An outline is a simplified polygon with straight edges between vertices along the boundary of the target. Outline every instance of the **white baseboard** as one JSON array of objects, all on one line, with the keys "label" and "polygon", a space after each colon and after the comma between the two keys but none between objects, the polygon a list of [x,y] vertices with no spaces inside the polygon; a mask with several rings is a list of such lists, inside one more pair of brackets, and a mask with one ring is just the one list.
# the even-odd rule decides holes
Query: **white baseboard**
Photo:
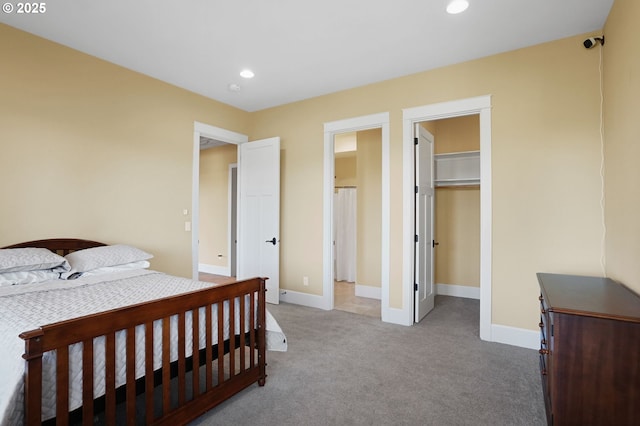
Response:
[{"label": "white baseboard", "polygon": [[438,295],[442,295],[458,297],[475,299],[480,300],[480,287],[474,287],[458,285],[448,284],[436,284],[436,292]]},{"label": "white baseboard", "polygon": [[530,349],[540,349],[540,333],[536,331],[495,324],[491,324],[491,341]]},{"label": "white baseboard", "polygon": [[[324,298],[321,296],[289,290],[280,289],[280,301],[282,302],[300,305],[325,310],[329,310],[330,308],[325,302]],[[384,309],[383,307],[381,320],[384,322],[401,325],[409,326],[413,325],[413,319],[411,316],[407,316],[407,311],[400,309],[390,308]]]},{"label": "white baseboard", "polygon": [[375,287],[357,284],[355,286],[355,296],[381,300],[381,287]]},{"label": "white baseboard", "polygon": [[326,310],[331,309],[325,304],[323,296],[321,296],[289,290],[280,289],[280,301],[315,308]]},{"label": "white baseboard", "polygon": [[226,276],[230,276],[230,268],[228,267],[212,265],[204,264],[200,263],[198,266],[199,273],[200,272]]},{"label": "white baseboard", "polygon": [[[530,330],[495,324],[491,324],[491,337],[490,341],[520,347],[537,350],[540,346],[540,339],[539,332]],[[329,306],[325,305],[324,297],[290,290],[281,290],[280,297],[280,301],[324,310],[329,310]],[[382,309],[382,320],[384,322],[407,326],[413,325],[413,317],[407,314],[406,310],[391,308]],[[462,295],[456,297],[477,298]],[[457,287],[466,287],[464,286],[454,286]]]},{"label": "white baseboard", "polygon": [[[540,349],[540,337],[539,332],[520,328],[495,324],[491,324],[491,337],[489,341],[499,343],[531,349]],[[480,287],[475,287],[446,284],[436,284],[436,294],[443,295],[474,299],[480,300]]]}]

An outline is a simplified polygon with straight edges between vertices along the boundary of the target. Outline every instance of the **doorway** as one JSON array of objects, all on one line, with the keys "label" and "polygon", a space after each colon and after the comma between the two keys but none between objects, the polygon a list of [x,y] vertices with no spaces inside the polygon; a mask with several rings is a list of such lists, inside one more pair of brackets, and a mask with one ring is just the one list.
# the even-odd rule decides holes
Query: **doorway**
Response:
[{"label": "doorway", "polygon": [[[239,280],[255,276],[268,277],[266,303],[278,303],[280,295],[279,284],[279,253],[280,239],[279,232],[280,210],[280,137],[274,137],[253,141],[249,145],[247,136],[194,121],[192,195],[192,213],[193,223],[185,222],[185,231],[191,230],[192,238],[192,277],[197,280],[199,275],[198,271],[200,218],[199,210],[200,198],[200,140],[202,136],[226,143],[237,145],[238,179],[238,197],[237,254],[236,273]],[[184,214],[189,214],[185,209]]]},{"label": "doorway", "polygon": [[[434,295],[459,297],[480,300],[480,134],[478,113],[450,118],[446,118],[419,123],[416,132],[420,131],[421,137],[426,130],[433,154],[423,158],[416,153],[416,174],[424,168],[433,172],[428,182],[428,189],[433,201],[432,212],[434,220],[429,219],[429,226],[421,226],[433,232],[423,236],[425,229],[420,232],[416,229],[419,241],[427,246],[421,249],[416,241],[416,256],[426,250],[429,258],[416,261],[416,271],[425,269],[431,272],[428,280],[416,277],[416,283],[420,286],[423,281],[428,281]],[[431,296],[431,306],[422,306],[421,298],[416,297],[416,322],[420,321],[433,307],[433,302],[437,306],[443,299]],[[427,189],[416,182],[421,194]],[[422,203],[416,202],[418,211]],[[465,303],[473,305],[472,300]]]},{"label": "doorway", "polygon": [[335,180],[335,136],[342,133],[362,131],[373,129],[381,129],[381,196],[380,219],[378,223],[380,230],[380,292],[380,305],[381,317],[383,321],[394,322],[393,313],[389,306],[389,246],[390,212],[389,137],[389,113],[381,113],[327,123],[324,126],[324,161],[323,222],[324,226],[323,237],[323,293],[319,307],[328,310],[334,310],[334,279],[335,275],[334,250],[334,202]]},{"label": "doorway", "polygon": [[411,108],[403,110],[403,156],[405,166],[403,172],[403,250],[404,254],[402,290],[404,324],[409,325],[413,323],[413,307],[414,287],[413,283],[414,261],[414,235],[413,219],[415,207],[414,166],[414,127],[416,123],[446,118],[478,114],[480,122],[480,180],[483,188],[480,195],[480,336],[482,340],[492,341],[491,306],[491,208],[492,195],[491,190],[491,96],[481,96],[475,98],[471,98]]},{"label": "doorway", "polygon": [[381,148],[381,128],[336,134],[334,138],[335,157],[334,162],[335,179],[334,190],[334,254],[335,258],[334,309],[377,318],[381,318],[381,278],[380,274],[381,254],[381,165],[382,161]]},{"label": "doorway", "polygon": [[201,274],[205,273],[227,278],[236,276],[237,240],[236,236],[237,190],[237,145],[222,142],[202,137],[201,141],[200,162],[200,191],[199,200],[200,208],[199,245],[198,268]]},{"label": "doorway", "polygon": [[[236,146],[243,143],[248,142],[248,136],[199,122],[194,122],[193,154],[192,199],[191,217],[192,247],[192,277],[197,280],[199,276],[200,256],[199,240],[200,234],[200,164],[201,142],[203,138],[216,141],[216,144],[228,144]],[[230,247],[225,251],[230,252]],[[219,254],[215,252],[215,257]]]}]

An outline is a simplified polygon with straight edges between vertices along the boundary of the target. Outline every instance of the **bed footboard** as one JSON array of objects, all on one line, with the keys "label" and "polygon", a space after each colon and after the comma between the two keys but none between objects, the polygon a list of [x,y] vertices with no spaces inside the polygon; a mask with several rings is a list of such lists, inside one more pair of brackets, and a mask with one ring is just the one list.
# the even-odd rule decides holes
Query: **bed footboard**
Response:
[{"label": "bed footboard", "polygon": [[[265,278],[254,278],[70,320],[44,326],[19,335],[25,342],[25,420],[27,425],[40,425],[43,420],[43,379],[46,354],[55,351],[55,415],[57,424],[69,424],[71,386],[79,387],[82,397],[81,413],[82,424],[94,424],[95,383],[104,381],[104,420],[106,424],[116,424],[116,411],[124,409],[127,424],[184,424],[254,383],[264,385],[266,377],[265,342]],[[81,379],[70,379],[70,364],[81,362]],[[93,374],[97,356],[104,356],[104,369]],[[138,377],[136,365],[144,359],[143,378]],[[117,404],[116,391],[124,389],[124,403]],[[144,398],[136,396],[142,382]],[[96,350],[99,339],[105,349]],[[125,351],[120,360],[116,354]],[[143,337],[142,346],[136,335]],[[117,372],[121,371],[124,364],[124,375]]]}]

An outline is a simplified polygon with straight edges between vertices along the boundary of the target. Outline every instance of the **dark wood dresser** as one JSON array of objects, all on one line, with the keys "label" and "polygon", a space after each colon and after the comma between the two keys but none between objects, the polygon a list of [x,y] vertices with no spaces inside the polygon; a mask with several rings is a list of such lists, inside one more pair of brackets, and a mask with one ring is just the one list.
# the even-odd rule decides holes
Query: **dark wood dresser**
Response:
[{"label": "dark wood dresser", "polygon": [[541,334],[540,367],[548,424],[557,426],[570,425],[640,425],[640,297],[624,286],[612,280],[605,278],[539,273],[541,316],[540,326]]}]

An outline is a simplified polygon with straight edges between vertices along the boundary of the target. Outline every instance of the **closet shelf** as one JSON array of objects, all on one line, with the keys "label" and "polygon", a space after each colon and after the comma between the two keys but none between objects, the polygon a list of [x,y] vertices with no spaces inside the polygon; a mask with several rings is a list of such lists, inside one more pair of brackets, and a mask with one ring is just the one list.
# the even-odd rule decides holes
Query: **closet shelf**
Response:
[{"label": "closet shelf", "polygon": [[459,179],[437,180],[433,183],[435,187],[458,186],[480,186],[480,178],[476,179]]},{"label": "closet shelf", "polygon": [[480,151],[467,151],[461,152],[438,154],[434,155],[435,171],[435,181],[434,183],[436,187],[447,186],[480,185]]}]

